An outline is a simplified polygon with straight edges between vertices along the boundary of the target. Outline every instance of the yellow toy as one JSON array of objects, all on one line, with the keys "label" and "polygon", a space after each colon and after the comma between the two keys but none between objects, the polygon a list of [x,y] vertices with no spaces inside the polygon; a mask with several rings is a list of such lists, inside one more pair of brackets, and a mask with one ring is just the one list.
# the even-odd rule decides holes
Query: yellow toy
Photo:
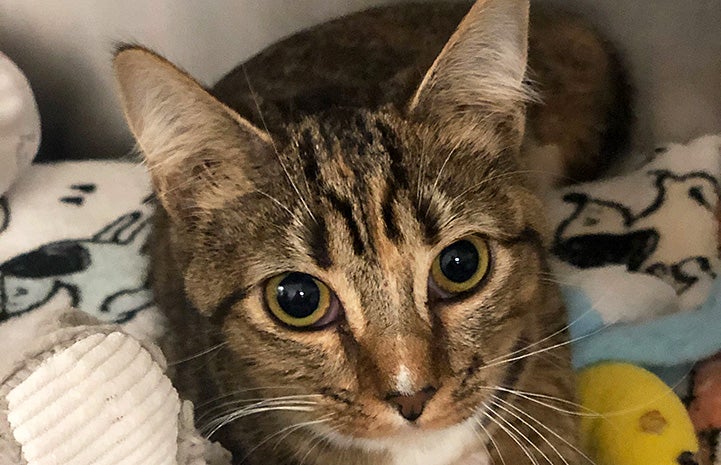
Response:
[{"label": "yellow toy", "polygon": [[579,394],[581,404],[584,408],[582,422],[582,440],[584,449],[597,465],[691,465],[696,463],[695,456],[699,448],[694,429],[686,409],[675,393],[660,379],[645,369],[626,363],[609,362],[597,364],[583,369],[579,372]]}]

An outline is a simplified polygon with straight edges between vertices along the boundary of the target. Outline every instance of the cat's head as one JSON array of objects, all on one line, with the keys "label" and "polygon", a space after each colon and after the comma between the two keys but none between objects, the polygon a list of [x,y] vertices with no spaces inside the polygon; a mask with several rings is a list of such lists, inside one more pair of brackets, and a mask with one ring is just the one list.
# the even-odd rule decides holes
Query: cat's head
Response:
[{"label": "cat's head", "polygon": [[306,420],[325,418],[328,429],[350,438],[394,437],[415,430],[447,427],[472,419],[499,386],[512,387],[523,371],[523,363],[500,362],[536,337],[538,323],[546,311],[547,286],[539,277],[544,268],[541,239],[545,227],[538,202],[525,186],[516,160],[523,137],[528,1],[488,0],[476,3],[405,107],[371,111],[343,109],[315,115],[272,135],[252,125],[204,91],[193,79],[151,52],[136,47],[119,50],[114,62],[126,115],[146,159],[158,196],[171,221],[173,247],[183,275],[187,296],[198,311],[218,322],[239,365],[227,368],[226,382],[237,389],[287,386],[286,394],[314,394]]}]

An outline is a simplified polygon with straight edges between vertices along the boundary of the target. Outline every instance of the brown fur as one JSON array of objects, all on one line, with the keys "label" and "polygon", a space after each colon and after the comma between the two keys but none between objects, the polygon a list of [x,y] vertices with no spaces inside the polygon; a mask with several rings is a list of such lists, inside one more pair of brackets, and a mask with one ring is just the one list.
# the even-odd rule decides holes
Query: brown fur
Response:
[{"label": "brown fur", "polygon": [[[455,5],[411,6],[374,10],[324,25],[276,45],[221,81],[210,95],[170,63],[140,47],[121,48],[114,62],[127,119],[146,157],[161,205],[152,246],[154,290],[174,329],[165,350],[177,360],[175,382],[197,405],[201,425],[260,399],[303,394],[310,411],[275,410],[237,419],[223,427],[218,435],[243,463],[370,464],[413,463],[402,446],[421,449],[471,431],[474,436],[441,462],[458,464],[489,449],[494,463],[520,464],[541,461],[580,463],[576,442],[576,419],[506,388],[572,402],[574,387],[567,348],[564,315],[556,287],[544,277],[547,233],[541,206],[524,175],[521,152],[528,92],[525,80],[528,4],[521,0],[479,0],[441,51],[465,7]],[[263,306],[262,286],[270,277],[286,271],[306,272],[328,284],[343,305],[344,315],[336,324],[318,331],[294,331],[275,323]],[[428,298],[428,272],[434,257],[447,245],[472,233],[484,237],[491,248],[492,268],[481,287],[468,295],[444,301]],[[410,426],[387,400],[398,393],[399,366],[407,369],[411,392],[430,386],[438,389],[421,416]],[[478,412],[494,395],[511,404],[489,405],[488,417]],[[579,108],[560,104],[542,116]],[[323,420],[313,426],[296,424]],[[484,427],[494,440],[484,439]]]}]

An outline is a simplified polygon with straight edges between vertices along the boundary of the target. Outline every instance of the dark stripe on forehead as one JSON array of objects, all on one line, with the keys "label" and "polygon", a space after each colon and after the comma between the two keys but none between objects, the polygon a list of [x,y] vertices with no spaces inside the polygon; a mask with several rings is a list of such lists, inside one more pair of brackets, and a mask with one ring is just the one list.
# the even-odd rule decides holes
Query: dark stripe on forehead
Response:
[{"label": "dark stripe on forehead", "polygon": [[351,203],[347,199],[342,199],[334,192],[326,188],[323,193],[323,194],[329,201],[333,209],[339,212],[345,221],[351,236],[355,255],[360,256],[365,252],[365,246],[361,236],[360,229],[353,216],[353,211]]},{"label": "dark stripe on forehead", "polygon": [[397,242],[400,238],[400,231],[396,222],[395,211],[394,213],[393,204],[397,191],[395,184],[387,184],[385,192],[382,201],[382,217],[387,237],[392,241]]},{"label": "dark stripe on forehead", "polygon": [[330,256],[330,252],[328,246],[328,232],[324,218],[320,215],[316,215],[316,221],[311,221],[308,226],[308,234],[305,239],[309,247],[309,255],[321,269],[328,269],[332,264],[332,260]]},{"label": "dark stripe on forehead", "polygon": [[319,181],[320,173],[316,156],[316,144],[310,130],[306,128],[301,135],[299,142],[299,154],[301,161],[303,164],[303,170],[306,180],[311,183]]},{"label": "dark stripe on forehead", "polygon": [[415,216],[423,231],[427,244],[432,245],[436,244],[438,242],[440,233],[440,215],[436,205],[428,197],[422,196],[415,210]]},{"label": "dark stripe on forehead", "polygon": [[374,137],[369,127],[368,122],[364,114],[358,112],[354,109],[339,108],[334,111],[333,116],[325,120],[320,124],[319,129],[320,133],[324,140],[328,154],[333,154],[333,141],[337,140],[341,150],[342,154],[357,154],[361,156],[366,156],[370,147],[374,144]]},{"label": "dark stripe on forehead", "polygon": [[379,132],[381,136],[380,143],[384,148],[389,158],[391,173],[396,183],[402,188],[408,188],[409,184],[409,178],[403,162],[400,142],[396,133],[382,121],[376,121],[376,128]]},{"label": "dark stripe on forehead", "polygon": [[382,201],[382,217],[386,233],[389,239],[396,242],[401,238],[400,230],[396,222],[397,220],[393,206],[399,190],[409,188],[409,178],[403,162],[400,142],[396,133],[387,124],[382,121],[376,121],[375,126],[380,135],[379,143],[383,148],[388,157],[390,172],[386,182],[386,189]]}]

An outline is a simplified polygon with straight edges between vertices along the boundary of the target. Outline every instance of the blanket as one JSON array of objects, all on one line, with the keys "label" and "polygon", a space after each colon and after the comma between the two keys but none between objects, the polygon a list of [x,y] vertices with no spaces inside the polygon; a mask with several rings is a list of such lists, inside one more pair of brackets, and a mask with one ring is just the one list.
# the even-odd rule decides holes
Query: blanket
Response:
[{"label": "blanket", "polygon": [[33,165],[7,195],[0,199],[0,354],[0,370],[13,364],[16,359],[11,356],[25,341],[37,338],[43,330],[41,322],[46,315],[73,306],[104,322],[120,324],[128,333],[141,340],[156,341],[164,332],[164,320],[153,303],[147,279],[147,257],[143,249],[150,227],[149,223],[152,207],[147,201],[151,193],[149,179],[143,167],[132,163],[85,161]]}]

